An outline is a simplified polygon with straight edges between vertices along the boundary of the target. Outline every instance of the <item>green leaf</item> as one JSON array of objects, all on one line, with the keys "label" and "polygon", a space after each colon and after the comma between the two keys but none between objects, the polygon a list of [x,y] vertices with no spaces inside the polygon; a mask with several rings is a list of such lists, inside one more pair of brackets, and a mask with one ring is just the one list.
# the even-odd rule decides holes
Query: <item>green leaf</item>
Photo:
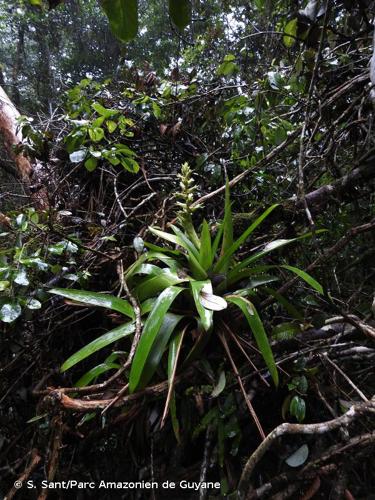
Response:
[{"label": "green leaf", "polygon": [[154,374],[160,363],[160,361],[164,353],[169,340],[177,325],[182,320],[183,316],[170,313],[166,313],[159,331],[148,355],[147,360],[143,369],[140,381],[137,387],[137,390],[144,388],[149,382]]},{"label": "green leaf", "polygon": [[105,295],[107,294],[80,290],[72,290],[57,288],[52,289],[48,292],[54,294],[88,305],[102,307],[117,311],[133,319],[135,318],[133,309],[129,302],[123,299],[110,295]]},{"label": "green leaf", "polygon": [[93,142],[100,142],[104,137],[104,129],[100,127],[93,127],[88,130],[90,138]]},{"label": "green leaf", "polygon": [[211,242],[211,238],[209,226],[206,220],[204,220],[202,226],[201,236],[200,241],[200,248],[199,263],[206,272],[212,264],[213,259],[214,255],[212,253]]},{"label": "green leaf", "polygon": [[[305,234],[295,238],[289,239],[281,239],[271,242],[265,246],[263,250],[252,255],[242,261],[238,264],[232,268],[228,275],[228,283],[233,283],[238,280],[239,272],[250,264],[260,259],[264,256],[277,249],[300,240],[308,238],[312,236],[311,232]],[[271,269],[274,266],[263,266],[263,270]],[[318,231],[314,234],[319,234],[327,231],[323,229]]]},{"label": "green leaf", "polygon": [[225,297],[228,302],[231,302],[240,308],[248,322],[253,333],[258,347],[269,370],[276,386],[278,386],[279,380],[277,368],[271,348],[262,322],[253,304],[246,298],[239,296],[230,295]]},{"label": "green leaf", "polygon": [[131,394],[136,390],[141,380],[143,371],[154,343],[162,325],[166,314],[175,299],[183,289],[175,286],[170,286],[161,293],[157,299],[144,325],[143,331],[138,345],[136,351],[131,368],[129,378],[129,390]]},{"label": "green leaf", "polygon": [[9,287],[10,283],[9,281],[3,280],[5,281],[0,281],[0,292],[4,291],[5,289]]},{"label": "green leaf", "polygon": [[120,157],[120,162],[123,167],[128,171],[132,173],[136,173],[139,171],[140,167],[137,161],[131,158],[128,158]]},{"label": "green leaf", "polygon": [[108,371],[114,369],[119,369],[120,365],[116,363],[103,363],[96,366],[85,373],[74,385],[76,387],[84,387],[90,384],[92,381]]},{"label": "green leaf", "polygon": [[279,267],[281,267],[294,273],[302,279],[307,283],[319,293],[324,295],[324,291],[322,285],[314,279],[314,278],[304,271],[298,268],[288,265],[283,265]]},{"label": "green leaf", "polygon": [[191,20],[192,11],[191,0],[169,0],[169,13],[171,18],[173,22],[181,31],[189,24]]},{"label": "green leaf", "polygon": [[[222,254],[214,269],[215,272],[218,272],[222,270],[227,268],[228,264],[230,258],[247,239],[250,235],[263,221],[279,204],[274,204],[263,212],[244,232],[238,239],[227,248],[225,252],[222,252]],[[246,265],[241,267],[246,267],[247,263]],[[241,264],[243,265],[244,260]]]},{"label": "green leaf", "polygon": [[139,300],[142,301],[150,297],[154,296],[159,292],[173,285],[188,281],[188,278],[180,277],[175,273],[168,268],[165,269],[161,269],[161,273],[152,276],[144,280],[135,288],[135,292]]},{"label": "green leaf", "polygon": [[201,319],[202,324],[203,328],[207,331],[211,329],[213,322],[213,311],[208,309],[204,308],[201,302],[200,295],[201,290],[205,285],[209,285],[212,290],[211,280],[206,280],[204,281],[191,281],[190,284],[196,308]]},{"label": "green leaf", "polygon": [[22,286],[28,286],[30,282],[27,276],[26,270],[23,268],[21,268],[17,273],[13,281],[18,284]]},{"label": "green leaf", "polygon": [[109,133],[113,133],[116,129],[118,125],[117,124],[116,122],[111,120],[107,120],[106,123],[107,128],[109,132]]},{"label": "green leaf", "polygon": [[222,393],[225,388],[226,384],[226,377],[225,372],[224,370],[220,372],[220,375],[218,381],[211,394],[211,397],[215,398],[219,396]]},{"label": "green leaf", "polygon": [[96,168],[98,163],[98,159],[94,157],[91,157],[87,159],[84,164],[85,168],[90,172],[94,171]]},{"label": "green leaf", "polygon": [[300,423],[304,420],[306,411],[306,404],[304,399],[299,396],[295,395],[292,399],[290,403],[289,410],[290,414],[296,418],[299,423],[300,421]]},{"label": "green leaf", "polygon": [[288,48],[290,48],[295,44],[296,40],[298,24],[298,19],[296,18],[287,23],[284,30],[285,35],[283,37],[283,41],[284,45]]},{"label": "green leaf", "polygon": [[114,329],[99,337],[85,346],[70,357],[65,361],[61,367],[61,372],[66,371],[78,363],[90,356],[94,353],[102,349],[110,344],[119,340],[134,333],[135,329],[135,322],[128,322]]},{"label": "green leaf", "polygon": [[231,206],[230,195],[230,190],[228,178],[226,179],[225,200],[225,204],[223,226],[223,237],[220,258],[217,264],[214,269],[215,273],[221,268],[225,273],[227,271],[229,264],[229,255],[227,259],[228,250],[232,247],[233,243],[233,222]]},{"label": "green leaf", "polygon": [[109,20],[111,30],[117,38],[125,42],[132,40],[137,35],[138,27],[138,0],[100,0],[101,5]]},{"label": "green leaf", "polygon": [[28,309],[33,310],[37,310],[41,308],[42,306],[41,302],[39,300],[32,298],[28,298],[26,301],[25,305]]},{"label": "green leaf", "polygon": [[94,102],[91,107],[99,114],[105,119],[109,118],[115,115],[119,114],[119,110],[112,109],[108,109],[103,106],[99,103],[98,102]]},{"label": "green leaf", "polygon": [[10,323],[16,320],[21,314],[22,310],[20,305],[16,303],[6,303],[1,307],[0,312],[0,320],[6,323]]}]

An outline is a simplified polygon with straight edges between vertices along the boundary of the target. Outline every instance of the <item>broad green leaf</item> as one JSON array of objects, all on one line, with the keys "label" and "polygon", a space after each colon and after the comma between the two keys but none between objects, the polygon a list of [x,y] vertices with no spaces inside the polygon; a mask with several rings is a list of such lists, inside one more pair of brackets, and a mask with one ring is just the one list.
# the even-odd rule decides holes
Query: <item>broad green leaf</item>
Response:
[{"label": "broad green leaf", "polygon": [[209,226],[206,220],[204,220],[202,226],[201,236],[200,241],[200,250],[199,263],[206,272],[212,264],[213,259],[214,255],[212,253],[211,242],[211,238]]},{"label": "broad green leaf", "polygon": [[106,108],[99,103],[98,102],[94,102],[91,107],[99,114],[105,119],[109,118],[115,115],[119,114],[119,110],[111,109]]},{"label": "broad green leaf", "polygon": [[134,312],[132,306],[125,300],[114,296],[101,293],[79,290],[72,290],[57,288],[52,289],[48,292],[54,294],[88,305],[102,307],[117,311],[133,319],[134,319]]},{"label": "broad green leaf", "polygon": [[109,132],[109,133],[113,133],[116,129],[118,125],[115,121],[109,120],[107,120],[106,123],[107,128]]},{"label": "broad green leaf", "polygon": [[88,170],[90,172],[94,171],[96,168],[98,163],[98,159],[94,157],[90,157],[85,161],[84,165],[87,171]]},{"label": "broad green leaf", "polygon": [[227,268],[229,260],[232,256],[238,249],[247,239],[250,235],[263,221],[279,204],[275,204],[264,211],[262,215],[255,220],[244,232],[236,241],[227,248],[225,252],[222,252],[222,254],[214,269],[216,273]]},{"label": "broad green leaf", "polygon": [[290,21],[289,21],[285,27],[284,31],[285,35],[283,37],[283,41],[284,45],[288,48],[290,48],[295,44],[296,40],[298,24],[298,20],[299,19],[295,18]]},{"label": "broad green leaf", "polygon": [[21,268],[17,273],[13,281],[18,284],[22,286],[28,286],[30,282],[27,276],[26,270],[23,268]]},{"label": "broad green leaf", "polygon": [[21,314],[22,310],[20,305],[16,303],[6,303],[1,307],[0,312],[0,320],[6,323],[10,323],[16,320]]},{"label": "broad green leaf", "polygon": [[63,372],[69,369],[78,363],[90,356],[94,353],[100,350],[114,342],[132,334],[135,330],[135,326],[134,322],[129,322],[114,329],[99,337],[85,346],[66,360],[61,367],[61,371]]},{"label": "broad green leaf", "polygon": [[299,423],[300,421],[300,423],[304,420],[306,411],[306,405],[305,400],[301,397],[297,395],[295,395],[292,399],[290,403],[289,410],[290,414],[296,418]]},{"label": "broad green leaf", "polygon": [[133,173],[137,173],[139,171],[140,167],[137,161],[132,158],[127,158],[121,157],[120,160],[121,165],[128,171]]},{"label": "broad green leaf", "polygon": [[191,0],[169,0],[169,13],[171,18],[173,22],[181,31],[189,24],[191,20],[192,11]]},{"label": "broad green leaf", "polygon": [[10,283],[9,281],[3,280],[5,281],[0,281],[0,292],[4,291],[5,289],[9,287]]},{"label": "broad green leaf", "polygon": [[41,302],[39,300],[32,298],[28,298],[26,301],[25,305],[28,309],[32,310],[36,310],[41,308],[42,306]]},{"label": "broad green leaf", "polygon": [[196,308],[201,320],[203,328],[207,331],[211,329],[213,322],[213,311],[205,308],[202,304],[200,294],[202,288],[206,285],[210,286],[212,291],[212,286],[210,280],[206,280],[204,281],[191,281],[190,284]]},{"label": "broad green leaf", "polygon": [[166,314],[175,299],[183,289],[175,286],[170,286],[161,293],[157,299],[144,325],[143,331],[138,345],[136,351],[131,368],[129,378],[129,390],[131,394],[136,390],[141,380],[143,371],[154,343],[162,325]]},{"label": "broad green leaf", "polygon": [[247,320],[255,338],[256,342],[276,386],[278,386],[279,380],[277,368],[271,348],[262,322],[254,306],[250,301],[243,297],[231,295],[226,297],[226,300],[234,304],[239,307]]},{"label": "broad green leaf", "polygon": [[104,137],[104,132],[103,128],[99,127],[92,127],[94,128],[90,128],[88,132],[89,132],[90,139],[94,142],[100,142]]},{"label": "broad green leaf", "polygon": [[136,36],[138,29],[138,0],[100,0],[101,5],[109,20],[111,30],[117,38],[125,42],[132,40]]},{"label": "broad green leaf", "polygon": [[322,285],[314,279],[314,278],[304,271],[298,268],[288,265],[281,265],[280,267],[290,271],[294,273],[302,279],[307,283],[319,293],[324,295],[324,291]]}]

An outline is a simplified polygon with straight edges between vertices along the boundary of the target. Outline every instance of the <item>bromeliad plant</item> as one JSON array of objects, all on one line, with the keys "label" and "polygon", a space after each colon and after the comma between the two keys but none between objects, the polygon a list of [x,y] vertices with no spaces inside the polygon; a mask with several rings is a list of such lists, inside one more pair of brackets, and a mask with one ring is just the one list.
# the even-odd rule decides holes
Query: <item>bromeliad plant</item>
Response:
[{"label": "bromeliad plant", "polygon": [[[278,385],[278,372],[270,345],[261,319],[254,305],[254,299],[260,286],[278,278],[267,273],[281,268],[295,274],[306,282],[319,293],[323,292],[321,285],[307,273],[289,265],[260,265],[262,258],[277,249],[307,237],[310,233],[296,238],[273,241],[244,259],[236,259],[236,253],[277,205],[271,206],[250,225],[238,238],[234,239],[233,221],[228,184],[226,188],[224,218],[213,237],[208,223],[204,219],[198,236],[191,217],[196,208],[193,204],[195,188],[189,166],[184,163],[180,176],[181,191],[179,204],[178,225],[170,224],[171,233],[152,227],[149,231],[171,245],[164,247],[145,242],[147,250],[125,271],[124,278],[140,306],[143,328],[129,371],[129,392],[133,393],[143,388],[151,381],[157,370],[161,373],[165,367],[172,392],[177,365],[185,367],[201,355],[211,336],[217,333],[216,326],[222,328],[220,321],[228,317],[233,309],[237,308],[251,331],[275,384]],[[129,321],[88,344],[68,359],[62,366],[62,371],[67,370],[100,349],[122,338],[133,335],[136,329],[135,311],[128,301],[121,298],[93,292],[75,290],[53,289],[52,293],[90,305],[109,308],[127,316]]]}]

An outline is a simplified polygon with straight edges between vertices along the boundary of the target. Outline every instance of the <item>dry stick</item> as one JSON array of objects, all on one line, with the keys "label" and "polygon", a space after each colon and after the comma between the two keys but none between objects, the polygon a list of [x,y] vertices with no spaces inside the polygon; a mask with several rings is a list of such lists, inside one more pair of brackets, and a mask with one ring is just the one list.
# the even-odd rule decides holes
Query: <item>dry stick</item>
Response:
[{"label": "dry stick", "polygon": [[343,426],[347,426],[359,417],[371,413],[375,414],[375,399],[364,403],[359,403],[354,405],[343,415],[332,420],[326,422],[311,424],[298,424],[284,423],[275,428],[264,440],[248,459],[242,472],[238,487],[239,491],[239,498],[245,498],[249,485],[251,477],[255,467],[275,441],[280,437],[287,434],[322,434],[334,430]]},{"label": "dry stick", "polygon": [[[212,425],[208,425],[206,430],[205,441],[204,454],[200,474],[200,482],[201,484],[206,481],[207,471],[209,463],[209,458],[210,454],[209,453],[212,439],[213,431]],[[199,500],[205,500],[207,496],[207,489],[201,487],[199,491]]]},{"label": "dry stick", "polygon": [[[66,409],[83,412],[106,408],[111,403],[113,399],[86,400],[82,399],[71,398],[65,394],[61,389],[50,390],[48,394],[53,400],[57,402]],[[150,386],[141,391],[121,397],[117,403],[118,406],[140,399],[147,395],[154,396],[158,396],[164,393],[168,390],[169,384],[168,380],[167,380],[152,386]],[[176,375],[175,383],[179,382],[184,379],[192,376],[193,372],[193,367],[182,374],[177,376]]]},{"label": "dry stick", "polygon": [[178,361],[183,341],[186,332],[189,325],[186,325],[182,331],[175,358],[175,364],[174,364],[171,376],[169,380],[169,387],[165,405],[160,425],[160,429],[162,429],[164,425],[168,412],[169,407],[173,392],[177,368]]},{"label": "dry stick", "polygon": [[[130,302],[132,304],[135,315],[135,334],[133,340],[128,358],[124,366],[123,365],[124,370],[128,368],[131,364],[137,347],[141,336],[142,330],[141,311],[138,302],[133,295],[132,295],[124,277],[123,261],[121,260],[118,264],[117,268],[117,272],[120,280],[121,286],[126,292]],[[117,394],[108,405],[102,412],[103,414],[120,399],[123,394],[128,390],[129,384],[126,384]]]},{"label": "dry stick", "polygon": [[230,329],[227,324],[223,321],[224,326],[231,337],[237,345],[245,357],[251,365],[256,373],[258,374],[261,379],[267,387],[270,387],[270,385],[252,361],[244,349],[236,336]]},{"label": "dry stick", "polygon": [[[316,477],[317,472],[320,475],[327,475],[337,471],[339,465],[337,459],[334,460],[335,457],[343,453],[348,453],[354,448],[365,447],[375,442],[375,432],[371,432],[369,433],[360,435],[354,437],[342,444],[334,445],[328,449],[325,453],[314,461],[310,462],[306,465],[300,471],[291,473],[283,473],[273,478],[268,482],[249,494],[247,498],[261,498],[266,495],[269,499],[269,492],[274,488],[290,481],[299,481],[297,482]],[[331,461],[331,463],[324,464],[329,461]]]},{"label": "dry stick", "polygon": [[319,64],[321,57],[328,19],[328,8],[329,0],[326,0],[325,5],[325,15],[318,50],[316,54],[315,62],[312,76],[310,82],[307,99],[304,121],[301,132],[300,139],[300,146],[298,166],[298,174],[299,178],[298,187],[299,196],[303,203],[308,221],[312,229],[314,230],[315,226],[311,213],[306,200],[304,185],[304,169],[306,156],[304,144],[307,127],[310,121],[311,115],[311,103],[314,91],[316,78],[317,76]]},{"label": "dry stick", "polygon": [[[232,187],[237,184],[255,170],[267,164],[276,157],[300,135],[302,126],[296,129],[288,138],[279,145],[274,148],[252,168],[247,169],[235,177],[229,182],[229,186]],[[333,102],[346,93],[350,88],[358,83],[366,82],[369,78],[367,72],[355,77],[351,80],[342,85],[337,89],[335,89],[330,97],[321,104],[321,109],[331,106]],[[196,206],[225,191],[225,184],[219,188],[203,196],[194,202],[192,206]],[[316,116],[315,112],[312,117],[312,118]]]},{"label": "dry stick", "polygon": [[[333,246],[326,250],[305,269],[305,271],[309,272],[315,268],[323,261],[327,260],[336,254],[346,246],[354,237],[358,235],[375,229],[375,218],[371,222],[352,228],[339,240]],[[297,282],[299,278],[295,277],[290,280],[277,290],[277,293],[281,294],[288,290]],[[261,303],[261,307],[265,307],[271,304],[275,299],[270,297]]]},{"label": "dry stick", "polygon": [[236,377],[244,397],[246,403],[252,417],[257,427],[263,441],[266,437],[263,429],[245,389],[241,378],[237,368],[232,357],[224,334],[220,332],[219,337],[223,345],[231,364]]},{"label": "dry stick", "polygon": [[[252,168],[245,170],[229,181],[229,186],[232,187],[241,181],[256,169],[261,167],[268,163],[272,160],[277,157],[279,153],[283,151],[288,145],[290,145],[299,134],[300,132],[300,128],[298,128],[284,141],[279,145],[274,148]],[[225,184],[219,188],[203,196],[197,200],[192,204],[193,207],[198,205],[219,194],[225,190]]]},{"label": "dry stick", "polygon": [[337,364],[332,361],[328,356],[326,352],[319,356],[324,360],[326,360],[330,365],[334,367],[337,372],[341,374],[343,378],[347,381],[349,385],[353,388],[363,401],[368,402],[369,400],[364,394],[352,381],[340,368]]},{"label": "dry stick", "polygon": [[[50,443],[52,447],[50,459],[48,465],[48,472],[47,476],[48,482],[52,482],[54,479],[57,471],[59,460],[60,450],[62,446],[63,425],[61,420],[61,416],[57,414],[53,421],[54,427],[55,427],[51,435]],[[38,498],[38,500],[45,500],[48,496],[49,492],[49,488],[43,488],[43,489]]]},{"label": "dry stick", "polygon": [[[41,461],[41,457],[39,454],[38,450],[34,449],[33,448],[32,452],[30,465],[28,466],[15,483],[16,484],[21,484],[25,482],[30,476],[31,474]],[[13,486],[3,499],[6,500],[12,500],[19,490],[20,489],[15,486]]]}]

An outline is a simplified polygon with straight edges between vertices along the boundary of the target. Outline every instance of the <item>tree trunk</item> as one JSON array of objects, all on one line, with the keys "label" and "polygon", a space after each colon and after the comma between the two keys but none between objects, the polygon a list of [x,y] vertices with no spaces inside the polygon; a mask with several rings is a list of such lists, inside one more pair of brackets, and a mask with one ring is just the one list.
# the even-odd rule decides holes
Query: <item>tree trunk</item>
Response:
[{"label": "tree trunk", "polygon": [[16,177],[20,178],[27,187],[30,183],[30,178],[33,170],[30,161],[21,153],[17,154],[14,148],[22,142],[22,135],[17,129],[17,118],[21,115],[1,86],[0,88],[0,136],[2,144],[2,147],[6,153],[5,159],[3,155],[0,166]]}]

